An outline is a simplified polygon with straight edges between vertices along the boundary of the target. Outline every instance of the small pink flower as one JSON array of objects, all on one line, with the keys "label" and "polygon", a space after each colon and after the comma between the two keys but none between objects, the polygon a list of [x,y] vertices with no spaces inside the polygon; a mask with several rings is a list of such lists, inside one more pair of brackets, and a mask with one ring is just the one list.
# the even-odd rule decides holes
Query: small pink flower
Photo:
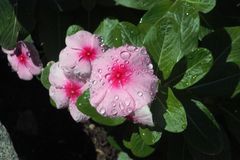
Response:
[{"label": "small pink flower", "polygon": [[2,48],[3,52],[5,52],[7,55],[8,60],[13,70],[16,71],[20,79],[27,80],[31,80],[33,77],[33,75],[37,75],[41,73],[42,65],[41,61],[39,57],[38,52],[34,46],[34,45],[31,44],[27,42],[19,41],[17,44],[16,48],[12,49],[14,50],[9,50]]},{"label": "small pink flower", "polygon": [[66,75],[70,75],[71,76],[73,74],[77,76],[77,77],[81,79],[85,79],[90,77],[92,66],[91,68],[91,63],[98,57],[102,54],[102,48],[100,45],[99,37],[86,31],[79,31],[71,36],[67,36],[65,42],[67,47],[63,49],[60,54],[59,59],[60,65],[63,69]]},{"label": "small pink flower", "polygon": [[108,116],[112,117],[121,116],[125,117],[133,113],[152,102],[153,98],[154,98],[157,91],[157,85],[158,79],[153,73],[153,66],[145,48],[136,47],[127,45],[124,46],[110,49],[107,51],[100,57],[93,62],[92,67],[92,73],[90,79],[90,102],[92,106],[96,107],[97,111],[104,116]]},{"label": "small pink flower", "polygon": [[84,89],[83,90],[84,82],[80,81],[76,79],[70,79],[66,77],[62,69],[60,68],[59,63],[53,63],[50,69],[49,77],[49,81],[51,85],[49,90],[49,94],[56,104],[57,109],[69,107],[68,108],[68,109],[70,113],[74,120],[78,122],[82,122],[88,120],[89,117],[80,112],[75,104],[77,100],[78,97],[83,93]]}]

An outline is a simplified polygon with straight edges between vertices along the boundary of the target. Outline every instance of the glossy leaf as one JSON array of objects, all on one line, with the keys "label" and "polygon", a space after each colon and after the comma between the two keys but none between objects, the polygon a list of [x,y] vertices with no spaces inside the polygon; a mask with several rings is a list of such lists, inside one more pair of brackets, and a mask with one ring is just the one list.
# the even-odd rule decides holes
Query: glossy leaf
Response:
[{"label": "glossy leaf", "polygon": [[214,8],[216,4],[216,0],[183,0],[185,1],[192,5],[196,8],[196,10],[200,11],[204,13],[206,13],[210,11]]},{"label": "glossy leaf", "polygon": [[168,97],[166,102],[167,106],[165,113],[163,115],[166,124],[165,129],[166,130],[170,132],[174,132],[176,133],[181,132],[185,130],[187,126],[187,121],[186,114],[184,108],[182,104],[174,95],[171,89],[169,87],[168,92]]},{"label": "glossy leaf", "polygon": [[125,141],[124,140],[124,145],[131,150],[131,151],[135,156],[140,157],[146,157],[152,153],[154,152],[154,148],[153,148],[149,146],[144,142],[139,134],[135,133],[133,133],[129,142]]},{"label": "glossy leaf", "polygon": [[85,91],[78,99],[76,104],[79,110],[83,113],[91,117],[92,119],[93,120],[98,123],[101,124],[109,126],[116,126],[121,124],[126,120],[123,118],[111,118],[105,117],[99,114],[94,107],[92,107],[89,101],[89,91]]},{"label": "glossy leaf", "polygon": [[117,160],[134,160],[130,158],[127,153],[123,152],[119,152],[121,153],[118,153],[118,157]]},{"label": "glossy leaf", "polygon": [[72,35],[81,30],[83,29],[79,26],[77,25],[72,25],[68,27],[66,35],[68,36]]},{"label": "glossy leaf", "polygon": [[139,128],[139,133],[143,141],[148,145],[152,145],[156,143],[160,140],[162,133],[160,132],[155,131],[151,131],[151,130],[147,128],[143,129],[140,127]]},{"label": "glossy leaf", "polygon": [[186,56],[187,66],[187,70],[186,70],[184,75],[180,82],[178,82],[175,86],[175,88],[180,89],[184,89],[190,86],[191,86],[197,82],[201,79],[207,74],[211,67],[213,62],[213,58],[209,50],[202,48],[198,48],[200,49],[197,49]]},{"label": "glossy leaf", "polygon": [[43,86],[47,89],[49,89],[51,85],[49,81],[49,76],[50,68],[54,62],[52,61],[50,61],[43,70],[41,74],[41,78],[40,79]]},{"label": "glossy leaf", "polygon": [[220,128],[218,126],[213,116],[210,112],[201,102],[194,100],[193,103],[186,103],[185,108],[187,113],[188,121],[188,127],[186,131],[184,133],[185,138],[188,144],[196,150],[204,154],[208,155],[219,154],[223,149],[223,141],[222,132]]},{"label": "glossy leaf", "polygon": [[121,46],[125,44],[130,44],[138,46],[141,46],[143,37],[142,34],[136,26],[128,22],[120,22],[117,20],[105,19],[99,26],[95,32],[97,34],[101,36],[105,44],[111,47],[117,47]]},{"label": "glossy leaf", "polygon": [[[240,27],[228,27],[226,28],[225,28],[229,35],[230,35],[232,43],[231,44],[231,51],[227,59],[227,62],[232,62],[238,65],[240,69]],[[240,93],[240,82],[239,82],[232,96],[234,97],[236,95]]]},{"label": "glossy leaf", "polygon": [[151,8],[156,4],[162,0],[115,0],[115,1],[117,5],[121,5],[131,8],[143,10],[147,10]]},{"label": "glossy leaf", "polygon": [[207,35],[213,32],[214,30],[206,28],[207,27],[201,26],[200,27],[198,38],[200,41]]},{"label": "glossy leaf", "polygon": [[14,48],[16,44],[19,33],[21,29],[21,26],[18,21],[15,15],[13,7],[11,5],[8,0],[1,0],[0,3],[0,25],[0,45],[5,48],[10,49]]},{"label": "glossy leaf", "polygon": [[[200,25],[199,24],[199,18],[198,13],[193,6],[189,5],[187,2],[177,1],[171,5],[168,9],[165,14],[159,17],[149,30],[146,35],[143,42],[148,49],[153,59],[159,68],[163,73],[164,80],[168,78],[175,64],[185,55],[189,54],[192,50],[196,48],[198,44],[198,34]],[[159,10],[161,9],[159,6]],[[154,8],[154,10],[158,10]],[[147,21],[146,19],[143,21]]]},{"label": "glossy leaf", "polygon": [[111,146],[113,146],[116,150],[121,151],[122,150],[118,143],[117,142],[114,137],[110,136],[108,136],[107,139]]}]

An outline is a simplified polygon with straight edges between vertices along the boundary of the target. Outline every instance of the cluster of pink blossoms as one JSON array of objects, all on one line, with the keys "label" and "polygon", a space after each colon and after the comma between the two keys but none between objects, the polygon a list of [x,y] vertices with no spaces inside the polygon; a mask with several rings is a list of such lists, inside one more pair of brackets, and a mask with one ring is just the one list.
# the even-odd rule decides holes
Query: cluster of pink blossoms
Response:
[{"label": "cluster of pink blossoms", "polygon": [[[125,45],[118,48],[111,48],[105,51],[99,37],[86,31],[79,31],[71,36],[67,36],[65,41],[66,46],[60,53],[58,62],[51,65],[49,76],[49,81],[51,85],[49,90],[49,94],[56,104],[57,109],[68,108],[71,115],[76,122],[82,122],[87,121],[89,117],[80,112],[76,105],[77,98],[82,95],[84,91],[89,89],[90,93],[90,103],[101,115],[109,117],[124,117],[136,123],[153,126],[152,114],[148,105],[153,101],[157,91],[158,78],[154,75],[153,66],[146,50],[144,47],[137,47],[129,45]],[[18,74],[21,79],[30,80],[35,75],[39,74],[41,71],[42,65],[35,48],[31,45],[23,42],[19,42],[14,50],[11,51],[3,49],[4,52],[8,54],[8,59],[12,67]]]},{"label": "cluster of pink blossoms", "polygon": [[157,78],[153,73],[153,66],[145,48],[127,45],[116,48],[112,48],[105,51],[99,37],[86,31],[80,31],[72,35],[66,37],[66,47],[61,52],[59,56],[59,62],[55,63],[51,68],[49,78],[51,84],[50,95],[56,103],[58,108],[69,106],[70,113],[76,121],[84,121],[89,118],[78,110],[75,103],[77,99],[85,90],[89,89],[90,93],[90,103],[101,115],[111,117],[125,117],[136,123],[140,123],[152,126],[153,125],[152,116],[148,104],[150,104],[154,98],[157,91]]}]

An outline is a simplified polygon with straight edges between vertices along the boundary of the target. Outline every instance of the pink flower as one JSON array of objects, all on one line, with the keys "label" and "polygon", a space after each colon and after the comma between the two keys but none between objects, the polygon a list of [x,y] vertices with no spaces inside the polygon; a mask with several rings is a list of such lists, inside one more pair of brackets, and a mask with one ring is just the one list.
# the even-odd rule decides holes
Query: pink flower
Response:
[{"label": "pink flower", "polygon": [[9,50],[2,48],[3,52],[5,52],[7,55],[8,60],[13,70],[16,71],[20,79],[27,80],[31,80],[33,77],[33,75],[37,75],[41,73],[42,65],[41,61],[39,57],[38,52],[34,46],[34,45],[31,44],[27,42],[19,41],[17,44],[16,48],[12,49],[14,50]]},{"label": "pink flower", "polygon": [[80,81],[76,79],[70,79],[66,77],[62,69],[60,68],[59,63],[53,63],[50,69],[49,77],[49,81],[51,85],[49,90],[49,94],[56,104],[57,109],[69,107],[68,108],[68,109],[71,115],[76,122],[82,122],[88,120],[89,117],[80,112],[77,108],[75,104],[77,100],[78,97],[83,93],[84,89],[83,90],[84,82]]},{"label": "pink flower", "polygon": [[92,67],[91,64],[94,60],[102,54],[102,48],[100,45],[99,37],[86,31],[79,31],[71,36],[67,36],[65,42],[67,47],[63,49],[60,54],[59,59],[60,65],[64,71],[64,72],[67,76],[75,74],[78,78],[82,79],[85,79],[90,77]]},{"label": "pink flower", "polygon": [[139,123],[145,125],[154,126],[152,115],[152,114],[148,105],[144,106],[142,108],[138,109],[134,112],[133,111],[130,115],[129,114],[126,118],[134,122],[135,123]]},{"label": "pink flower", "polygon": [[[157,91],[157,85],[158,79],[153,73],[153,66],[145,48],[136,47],[127,45],[124,46],[110,49],[92,63],[92,73],[90,79],[91,86],[90,89],[90,102],[92,106],[96,107],[97,111],[101,114],[105,116],[113,117],[120,116],[127,116],[135,113],[140,109],[145,106],[151,103]],[[141,113],[138,117],[141,117],[141,114],[145,114],[145,112],[138,112]]]}]

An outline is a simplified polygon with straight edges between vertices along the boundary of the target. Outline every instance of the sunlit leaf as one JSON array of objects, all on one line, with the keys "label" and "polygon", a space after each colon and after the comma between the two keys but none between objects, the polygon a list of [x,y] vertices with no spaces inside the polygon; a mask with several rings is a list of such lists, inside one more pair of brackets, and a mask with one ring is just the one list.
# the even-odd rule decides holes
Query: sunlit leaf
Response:
[{"label": "sunlit leaf", "polygon": [[178,82],[175,86],[175,88],[179,89],[183,89],[193,85],[194,84],[204,77],[207,74],[211,67],[212,66],[213,58],[209,50],[202,48],[198,48],[200,49],[197,49],[186,56],[187,70],[186,70],[184,75],[180,82]]}]

